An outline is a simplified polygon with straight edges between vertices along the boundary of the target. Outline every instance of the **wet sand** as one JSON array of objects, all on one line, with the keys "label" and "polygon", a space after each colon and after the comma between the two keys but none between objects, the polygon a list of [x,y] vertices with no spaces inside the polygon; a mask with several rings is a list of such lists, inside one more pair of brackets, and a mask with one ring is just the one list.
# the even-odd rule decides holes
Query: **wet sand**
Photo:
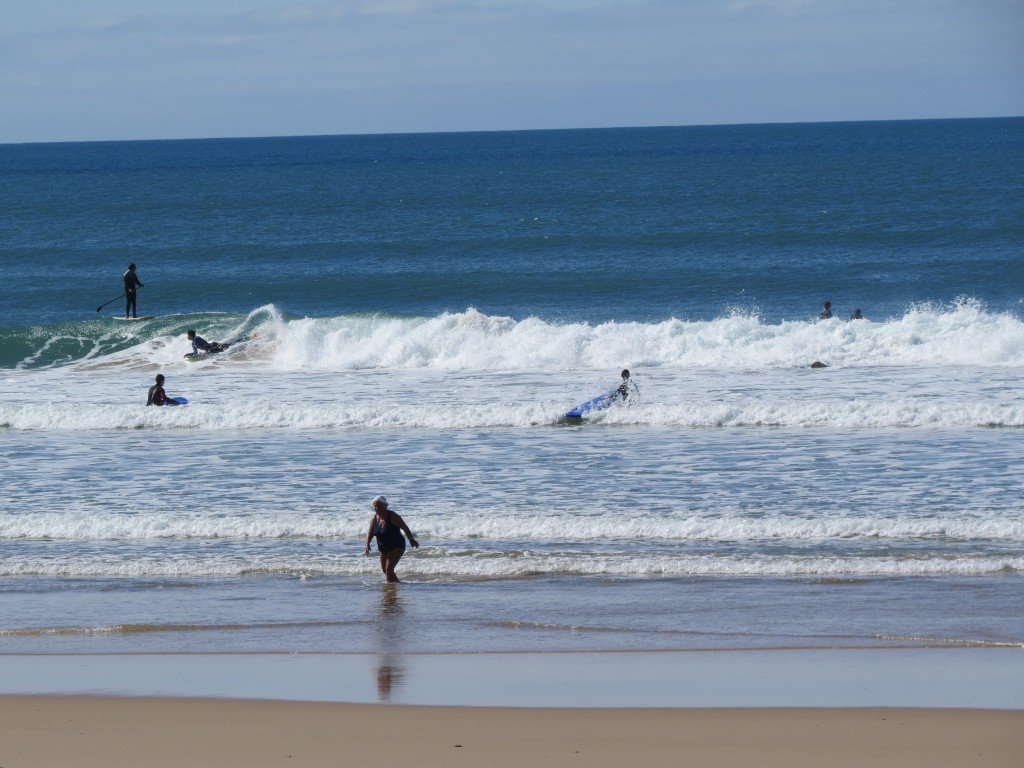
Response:
[{"label": "wet sand", "polygon": [[1024,710],[1024,655],[1019,647],[998,648],[938,648],[735,651],[664,651],[660,652],[371,654],[363,653],[303,654],[285,653],[0,655],[0,694],[253,699],[468,707],[633,708],[926,708]]},{"label": "wet sand", "polygon": [[1024,751],[1024,710],[907,709],[870,708],[860,709],[606,709],[477,708],[206,699],[29,696],[4,696],[0,698],[0,764],[7,768],[104,768],[145,765],[153,768],[189,766],[368,766],[381,763],[431,766],[517,768],[525,765],[611,767],[628,765],[777,766],[875,766],[949,768],[992,766],[1019,768]]}]

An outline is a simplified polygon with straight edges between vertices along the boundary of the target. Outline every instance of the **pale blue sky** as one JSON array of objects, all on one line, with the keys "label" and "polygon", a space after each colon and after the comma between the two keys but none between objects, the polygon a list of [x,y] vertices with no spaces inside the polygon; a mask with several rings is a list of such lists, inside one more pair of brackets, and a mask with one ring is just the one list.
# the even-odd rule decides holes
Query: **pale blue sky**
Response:
[{"label": "pale blue sky", "polygon": [[0,34],[0,143],[46,141],[407,132],[999,116],[1024,114],[1024,0],[344,0],[340,2],[297,2],[293,0],[33,0],[4,9]]}]

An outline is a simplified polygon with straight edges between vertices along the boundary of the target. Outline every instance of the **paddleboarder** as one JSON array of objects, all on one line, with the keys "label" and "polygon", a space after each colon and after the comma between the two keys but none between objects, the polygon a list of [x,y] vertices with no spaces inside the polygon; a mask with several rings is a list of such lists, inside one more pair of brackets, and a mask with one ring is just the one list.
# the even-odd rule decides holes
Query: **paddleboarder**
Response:
[{"label": "paddleboarder", "polygon": [[136,291],[137,287],[145,287],[136,274],[136,265],[132,262],[123,276],[125,292],[126,304],[125,317],[137,318],[136,297]]}]

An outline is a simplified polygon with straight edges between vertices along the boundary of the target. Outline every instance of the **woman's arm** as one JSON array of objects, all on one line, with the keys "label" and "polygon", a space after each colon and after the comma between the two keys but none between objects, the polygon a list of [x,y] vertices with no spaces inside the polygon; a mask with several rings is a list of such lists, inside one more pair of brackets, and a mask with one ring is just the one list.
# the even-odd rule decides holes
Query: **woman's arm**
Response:
[{"label": "woman's arm", "polygon": [[392,519],[407,536],[411,545],[415,548],[419,547],[418,541],[416,540],[408,526],[398,513],[392,513]]},{"label": "woman's arm", "polygon": [[365,549],[364,554],[370,554],[370,545],[373,538],[374,523],[374,519],[371,519],[365,543]]}]

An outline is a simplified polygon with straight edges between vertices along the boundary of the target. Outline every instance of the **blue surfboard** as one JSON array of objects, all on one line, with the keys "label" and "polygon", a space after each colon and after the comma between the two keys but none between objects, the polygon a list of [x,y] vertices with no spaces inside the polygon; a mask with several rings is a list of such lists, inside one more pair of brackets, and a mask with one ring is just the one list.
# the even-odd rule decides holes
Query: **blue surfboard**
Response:
[{"label": "blue surfboard", "polygon": [[581,404],[575,408],[565,413],[563,418],[573,419],[582,418],[583,416],[603,410],[611,406],[615,401],[615,397],[616,389],[612,389]]},{"label": "blue surfboard", "polygon": [[189,401],[184,397],[177,396],[179,397],[175,397],[169,398],[173,403],[177,405],[186,405]]}]

